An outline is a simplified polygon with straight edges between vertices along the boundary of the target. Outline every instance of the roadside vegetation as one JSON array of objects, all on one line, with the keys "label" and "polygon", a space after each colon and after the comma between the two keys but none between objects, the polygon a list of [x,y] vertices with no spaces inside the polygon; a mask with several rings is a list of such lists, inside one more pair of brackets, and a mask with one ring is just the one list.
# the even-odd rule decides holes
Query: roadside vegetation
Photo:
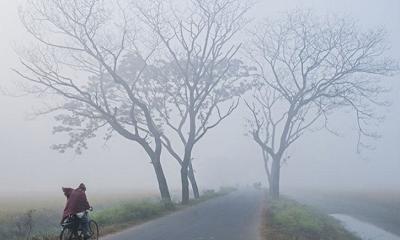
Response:
[{"label": "roadside vegetation", "polygon": [[314,206],[320,210],[327,213],[345,213],[363,221],[368,222],[394,234],[400,235],[400,191],[392,190],[368,191],[327,191],[305,190],[303,190],[289,193],[289,194],[297,200],[306,204]]},{"label": "roadside vegetation", "polygon": [[360,240],[360,239],[345,229],[337,220],[310,207],[282,197],[280,200],[268,199],[268,205],[265,211],[263,228],[262,231],[264,239],[283,240]]},{"label": "roadside vegetation", "polygon": [[[99,225],[101,236],[119,231],[176,211],[181,210],[188,207],[177,203],[166,204],[155,197],[148,196],[148,197],[124,199],[97,199],[96,201],[99,207],[95,207],[95,211],[91,214],[91,218],[95,220]],[[8,212],[0,211],[0,239],[15,240],[56,240],[60,231],[59,222],[62,209],[58,207],[53,206],[46,208],[46,205],[41,206],[35,205],[36,209],[17,211],[18,206],[15,206],[14,210],[8,210]],[[222,188],[217,191],[213,190],[206,190],[199,199],[191,201],[189,206],[220,196],[233,192],[235,188]]]}]

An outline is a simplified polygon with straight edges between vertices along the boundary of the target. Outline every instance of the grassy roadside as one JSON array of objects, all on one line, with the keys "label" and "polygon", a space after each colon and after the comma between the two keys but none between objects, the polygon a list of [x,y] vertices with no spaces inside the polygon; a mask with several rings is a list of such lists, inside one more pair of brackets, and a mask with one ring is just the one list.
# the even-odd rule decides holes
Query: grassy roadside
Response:
[{"label": "grassy roadside", "polygon": [[365,222],[368,222],[396,235],[400,235],[400,191],[398,190],[387,189],[377,190],[360,190],[344,191],[332,190],[328,191],[309,189],[302,189],[289,192],[290,196],[292,196],[298,201],[317,208],[326,213],[345,213]]},{"label": "grassy roadside", "polygon": [[[216,197],[223,196],[235,190],[232,188],[222,188],[218,191],[210,190],[203,192],[200,199],[192,200],[189,205],[184,206],[177,204],[166,205],[158,201],[152,200],[145,200],[120,203],[99,211],[95,211],[90,217],[98,223],[100,230],[100,235],[102,236],[120,231],[148,221],[186,208]],[[36,235],[31,238],[33,240],[58,240],[58,232],[52,232],[54,233],[40,234]]]},{"label": "grassy roadside", "polygon": [[361,240],[345,229],[337,220],[310,207],[289,199],[282,197],[278,202],[268,198],[267,206],[265,210],[262,228],[263,239],[274,240]]}]

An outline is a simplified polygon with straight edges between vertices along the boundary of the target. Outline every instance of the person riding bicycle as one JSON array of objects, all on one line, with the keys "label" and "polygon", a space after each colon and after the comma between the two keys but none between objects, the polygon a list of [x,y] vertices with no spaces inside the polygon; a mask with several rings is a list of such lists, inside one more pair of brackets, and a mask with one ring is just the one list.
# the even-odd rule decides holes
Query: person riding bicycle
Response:
[{"label": "person riding bicycle", "polygon": [[85,239],[90,239],[89,224],[89,218],[87,212],[91,207],[87,199],[85,192],[86,192],[86,188],[85,184],[81,183],[77,189],[67,188],[62,188],[63,192],[67,199],[66,207],[65,206],[61,223],[70,216],[74,215],[78,216],[80,225],[82,229]]}]

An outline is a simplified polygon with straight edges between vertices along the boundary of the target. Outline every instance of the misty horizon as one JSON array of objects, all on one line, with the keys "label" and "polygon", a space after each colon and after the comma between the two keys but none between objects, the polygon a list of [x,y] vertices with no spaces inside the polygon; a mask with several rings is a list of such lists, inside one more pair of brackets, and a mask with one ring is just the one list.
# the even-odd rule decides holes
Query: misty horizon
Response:
[{"label": "misty horizon", "polygon": [[[1,119],[0,132],[0,168],[2,172],[0,176],[0,193],[5,195],[17,193],[41,192],[59,194],[62,186],[76,187],[80,182],[85,182],[89,190],[95,192],[105,192],[144,191],[157,192],[157,183],[148,157],[141,147],[134,143],[117,136],[106,143],[100,138],[90,140],[88,149],[79,156],[72,151],[61,154],[49,148],[53,143],[61,143],[67,139],[63,135],[52,135],[54,120],[51,116],[41,116],[31,119],[31,113],[35,110],[40,109],[48,99],[42,100],[28,96],[13,97],[2,94],[0,98]],[[373,148],[357,153],[357,137],[354,119],[351,114],[345,111],[340,111],[334,114],[331,123],[334,129],[340,127],[340,136],[336,136],[324,130],[306,134],[302,141],[296,143],[289,151],[290,158],[282,169],[282,191],[305,188],[327,190],[360,191],[364,190],[373,191],[388,189],[398,190],[400,186],[400,149],[399,145],[400,133],[400,84],[398,76],[382,78],[385,85],[392,90],[384,96],[392,104],[387,107],[381,107],[378,112],[386,117],[376,128],[381,137],[372,142]],[[260,181],[265,187],[267,184],[260,150],[245,133],[244,121],[248,113],[242,102],[238,109],[225,121],[201,140],[193,153],[193,163],[201,190],[226,186],[245,186]],[[250,11],[256,20],[266,17],[273,18],[283,12],[297,8],[315,10],[319,15],[330,14],[345,15],[357,20],[364,28],[384,27],[388,34],[387,40],[390,47],[389,55],[396,59],[400,59],[400,2],[396,0],[378,1],[322,1],[304,0],[294,1],[286,0],[279,3],[272,1],[261,1]],[[19,77],[11,69],[19,67],[17,50],[30,43],[18,17],[18,2],[10,0],[2,0],[0,4],[0,50],[2,54],[0,62],[0,87],[7,93],[11,92],[20,95],[15,83],[20,82]],[[180,187],[179,164],[163,149],[162,161],[166,177],[172,191],[179,191]]]}]

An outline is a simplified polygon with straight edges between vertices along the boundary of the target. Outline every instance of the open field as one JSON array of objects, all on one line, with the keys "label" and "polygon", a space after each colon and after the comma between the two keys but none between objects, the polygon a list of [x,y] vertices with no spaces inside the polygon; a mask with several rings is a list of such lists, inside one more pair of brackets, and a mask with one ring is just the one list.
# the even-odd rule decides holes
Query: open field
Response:
[{"label": "open field", "polygon": [[[32,236],[37,235],[46,235],[55,233],[60,230],[59,224],[65,203],[65,198],[60,190],[60,194],[57,196],[46,195],[34,193],[3,196],[0,201],[0,239],[7,239],[11,240],[15,239],[22,238],[30,233]],[[138,205],[143,202],[157,202],[158,196],[152,193],[143,192],[134,194],[111,194],[113,195],[88,194],[90,203],[94,206],[95,210],[94,214],[98,214],[112,207],[119,206],[130,203],[134,203]]]},{"label": "open field", "polygon": [[284,240],[329,240],[333,239],[338,240],[358,240],[360,239],[346,230],[338,221],[326,214],[315,209],[292,200],[283,197],[278,201],[269,199],[267,203],[267,207],[264,214],[262,229],[263,239]]},{"label": "open field", "polygon": [[400,192],[386,191],[357,191],[350,192],[342,191],[336,191],[327,192],[303,190],[304,191],[295,191],[288,193],[291,197],[301,202],[315,207],[329,214],[337,213],[349,215],[377,226],[387,231],[400,236]]},{"label": "open field", "polygon": [[[58,197],[48,197],[15,198],[9,197],[2,198],[0,205],[0,239],[17,240],[22,239],[26,239],[28,235],[34,237],[31,239],[40,240],[52,240],[56,238],[60,230],[59,224],[63,208],[65,203],[65,199]],[[181,208],[178,204],[166,206],[160,202],[158,195],[150,193],[142,193],[129,195],[124,194],[104,195],[91,195],[89,200],[96,210],[90,216],[99,223],[100,229],[102,235],[109,234],[163,215]],[[228,188],[224,188],[217,191],[209,190],[204,192],[200,200],[193,201],[192,204],[225,194],[233,189]]]}]

